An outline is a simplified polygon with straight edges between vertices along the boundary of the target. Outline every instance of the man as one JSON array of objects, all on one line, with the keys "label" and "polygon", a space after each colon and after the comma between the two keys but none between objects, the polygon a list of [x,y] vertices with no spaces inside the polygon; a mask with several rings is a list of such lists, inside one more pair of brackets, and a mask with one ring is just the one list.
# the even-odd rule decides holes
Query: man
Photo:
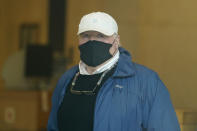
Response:
[{"label": "man", "polygon": [[79,41],[80,59],[79,65],[75,66],[64,74],[60,79],[54,92],[52,100],[52,108],[48,123],[48,130],[51,131],[108,131],[140,131],[144,130],[149,131],[179,131],[179,125],[170,98],[167,88],[164,85],[155,72],[141,65],[132,62],[130,54],[120,46],[120,38],[118,34],[118,27],[116,21],[108,14],[101,12],[93,12],[82,17],[78,30]]}]

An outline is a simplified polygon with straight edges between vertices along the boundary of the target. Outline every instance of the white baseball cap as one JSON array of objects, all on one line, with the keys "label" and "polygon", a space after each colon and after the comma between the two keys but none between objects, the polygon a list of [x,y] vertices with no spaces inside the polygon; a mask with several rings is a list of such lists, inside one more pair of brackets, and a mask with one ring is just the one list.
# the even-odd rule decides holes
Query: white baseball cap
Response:
[{"label": "white baseball cap", "polygon": [[107,14],[103,12],[94,12],[83,16],[81,19],[78,30],[78,36],[81,32],[82,33],[86,31],[96,31],[108,36],[110,36],[114,34],[114,33],[118,34],[118,26],[116,22],[113,18],[113,17],[108,14]]}]

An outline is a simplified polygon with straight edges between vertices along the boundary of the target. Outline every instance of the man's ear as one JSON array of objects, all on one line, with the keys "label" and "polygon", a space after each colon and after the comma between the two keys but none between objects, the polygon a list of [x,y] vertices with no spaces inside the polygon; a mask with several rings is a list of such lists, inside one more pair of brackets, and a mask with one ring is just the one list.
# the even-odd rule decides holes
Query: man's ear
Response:
[{"label": "man's ear", "polygon": [[116,38],[117,36],[116,41],[117,45],[116,43],[116,48],[120,47],[121,46],[120,41],[120,35],[117,34]]}]

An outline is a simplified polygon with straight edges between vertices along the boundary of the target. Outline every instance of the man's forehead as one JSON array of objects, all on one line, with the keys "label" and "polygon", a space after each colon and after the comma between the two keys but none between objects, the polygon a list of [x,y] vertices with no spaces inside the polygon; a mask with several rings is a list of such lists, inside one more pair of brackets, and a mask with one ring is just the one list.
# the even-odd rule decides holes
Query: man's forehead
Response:
[{"label": "man's forehead", "polygon": [[100,32],[96,31],[86,31],[79,34],[80,35],[85,35],[83,34],[94,35],[103,35],[107,37],[111,37],[109,36],[108,36]]},{"label": "man's forehead", "polygon": [[[80,33],[82,34],[102,34],[102,33],[95,31],[86,31],[84,32]],[[103,33],[103,35],[104,35],[104,34]]]}]

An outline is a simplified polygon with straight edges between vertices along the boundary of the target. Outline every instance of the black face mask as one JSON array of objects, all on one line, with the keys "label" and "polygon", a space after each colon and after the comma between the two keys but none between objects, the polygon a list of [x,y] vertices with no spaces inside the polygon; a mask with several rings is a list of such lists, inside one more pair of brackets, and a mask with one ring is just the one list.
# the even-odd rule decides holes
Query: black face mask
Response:
[{"label": "black face mask", "polygon": [[100,41],[98,41],[92,40],[94,41],[89,41],[79,46],[80,53],[80,57],[83,62],[89,66],[95,67],[103,63],[109,59],[113,57],[112,56],[109,51],[109,50],[112,46],[112,44],[105,43]]}]

